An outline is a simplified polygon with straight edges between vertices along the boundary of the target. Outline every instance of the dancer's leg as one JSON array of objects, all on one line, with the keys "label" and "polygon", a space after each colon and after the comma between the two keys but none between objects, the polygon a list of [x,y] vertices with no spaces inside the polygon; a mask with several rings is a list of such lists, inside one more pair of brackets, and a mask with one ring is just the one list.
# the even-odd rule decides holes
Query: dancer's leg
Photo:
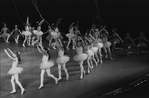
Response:
[{"label": "dancer's leg", "polygon": [[70,79],[69,78],[68,70],[66,68],[66,64],[65,62],[62,66],[63,69],[66,75],[66,80]]},{"label": "dancer's leg", "polygon": [[58,74],[59,76],[58,81],[62,79],[61,74],[61,64],[58,64]]},{"label": "dancer's leg", "polygon": [[11,81],[12,87],[12,91],[10,92],[11,94],[16,92],[15,85],[14,79],[15,81],[14,75],[12,75],[11,78],[10,83]]},{"label": "dancer's leg", "polygon": [[71,38],[70,40],[69,38],[66,48],[69,50],[69,46],[71,42]]},{"label": "dancer's leg", "polygon": [[41,89],[43,86],[44,77],[45,71],[44,69],[41,69],[40,80],[40,85],[38,89]]},{"label": "dancer's leg", "polygon": [[21,94],[23,94],[25,90],[19,80],[18,74],[16,74],[14,75],[15,79],[15,80],[18,85],[21,89]]},{"label": "dancer's leg", "polygon": [[85,61],[81,61],[79,62],[81,74],[80,79],[82,79],[85,72],[84,70],[83,63]]},{"label": "dancer's leg", "polygon": [[58,82],[58,79],[53,75],[51,74],[50,69],[51,68],[47,69],[46,68],[47,75],[55,80],[55,84],[59,83]]}]

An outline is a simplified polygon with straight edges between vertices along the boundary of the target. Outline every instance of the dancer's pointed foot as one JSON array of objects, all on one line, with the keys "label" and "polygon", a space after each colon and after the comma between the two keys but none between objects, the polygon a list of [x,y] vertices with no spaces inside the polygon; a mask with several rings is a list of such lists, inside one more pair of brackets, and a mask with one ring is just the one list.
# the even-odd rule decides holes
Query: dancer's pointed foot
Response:
[{"label": "dancer's pointed foot", "polygon": [[113,60],[112,56],[111,58],[110,56],[110,60]]},{"label": "dancer's pointed foot", "polygon": [[59,79],[55,78],[55,84],[58,84],[58,80]]},{"label": "dancer's pointed foot", "polygon": [[62,78],[60,77],[56,80],[60,81]]},{"label": "dancer's pointed foot", "polygon": [[16,93],[16,90],[14,90],[9,93],[12,94]]},{"label": "dancer's pointed foot", "polygon": [[6,41],[6,43],[9,43],[9,41]]},{"label": "dancer's pointed foot", "polygon": [[44,87],[43,85],[40,85],[38,89],[40,89]]},{"label": "dancer's pointed foot", "polygon": [[24,94],[25,89],[23,88],[21,92],[21,95]]},{"label": "dancer's pointed foot", "polygon": [[24,43],[22,46],[25,47]]}]

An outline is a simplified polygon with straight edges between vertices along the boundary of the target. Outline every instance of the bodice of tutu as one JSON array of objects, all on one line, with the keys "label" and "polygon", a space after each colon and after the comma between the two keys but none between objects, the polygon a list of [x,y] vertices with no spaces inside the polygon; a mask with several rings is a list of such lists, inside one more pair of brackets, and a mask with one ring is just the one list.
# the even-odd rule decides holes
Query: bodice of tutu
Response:
[{"label": "bodice of tutu", "polygon": [[7,33],[8,28],[3,28],[3,32],[6,33]]},{"label": "bodice of tutu", "polygon": [[83,50],[82,47],[76,47],[76,51],[77,55],[82,54]]},{"label": "bodice of tutu", "polygon": [[64,51],[60,50],[58,52],[58,56],[60,57],[64,56]]},{"label": "bodice of tutu", "polygon": [[12,68],[18,67],[17,66],[18,62],[17,57],[14,61],[13,59]]},{"label": "bodice of tutu", "polygon": [[73,33],[73,28],[71,28],[70,30],[69,28],[69,33]]},{"label": "bodice of tutu", "polygon": [[30,31],[29,27],[27,25],[25,29],[26,31]]},{"label": "bodice of tutu", "polygon": [[48,62],[48,56],[44,55],[43,54],[42,61],[43,62]]}]

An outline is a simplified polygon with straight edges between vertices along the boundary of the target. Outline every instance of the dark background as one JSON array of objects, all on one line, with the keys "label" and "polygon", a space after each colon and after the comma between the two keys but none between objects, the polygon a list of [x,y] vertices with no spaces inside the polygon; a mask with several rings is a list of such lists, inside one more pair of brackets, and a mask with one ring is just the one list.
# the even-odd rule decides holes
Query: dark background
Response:
[{"label": "dark background", "polygon": [[[134,38],[138,36],[140,31],[144,31],[146,34],[149,33],[149,9],[149,0],[97,0],[98,5],[101,19],[101,23],[107,26],[107,30],[111,33],[111,29],[116,27],[118,30],[123,39],[124,37],[126,32],[130,32],[132,37],[134,37]],[[86,29],[90,29],[91,26],[93,21],[93,17],[94,13],[98,13],[96,6],[95,0],[36,0],[41,14],[50,24],[57,21],[58,18],[63,17],[62,21],[59,25],[60,30],[64,33],[68,33],[68,28],[70,24],[71,23],[75,21],[79,21],[79,28],[83,34],[86,30]],[[3,22],[7,23],[9,29],[11,30],[13,29],[15,24],[19,25],[19,27],[22,31],[24,28],[23,24],[26,20],[26,17],[29,15],[32,26],[36,27],[36,22],[41,20],[41,19],[32,2],[32,0],[1,0],[1,29],[3,25]],[[48,26],[45,22],[42,27],[42,31],[46,31]],[[17,11],[16,12],[15,5],[17,9]],[[17,13],[18,10],[18,15]]]}]

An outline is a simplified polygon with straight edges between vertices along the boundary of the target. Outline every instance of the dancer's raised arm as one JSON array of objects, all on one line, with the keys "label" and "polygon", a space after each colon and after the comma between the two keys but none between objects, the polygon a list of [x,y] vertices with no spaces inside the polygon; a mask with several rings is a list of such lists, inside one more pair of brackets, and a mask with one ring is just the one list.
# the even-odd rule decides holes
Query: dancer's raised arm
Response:
[{"label": "dancer's raised arm", "polygon": [[8,56],[10,58],[13,60],[16,60],[8,53],[7,49],[4,49],[4,51]]}]

